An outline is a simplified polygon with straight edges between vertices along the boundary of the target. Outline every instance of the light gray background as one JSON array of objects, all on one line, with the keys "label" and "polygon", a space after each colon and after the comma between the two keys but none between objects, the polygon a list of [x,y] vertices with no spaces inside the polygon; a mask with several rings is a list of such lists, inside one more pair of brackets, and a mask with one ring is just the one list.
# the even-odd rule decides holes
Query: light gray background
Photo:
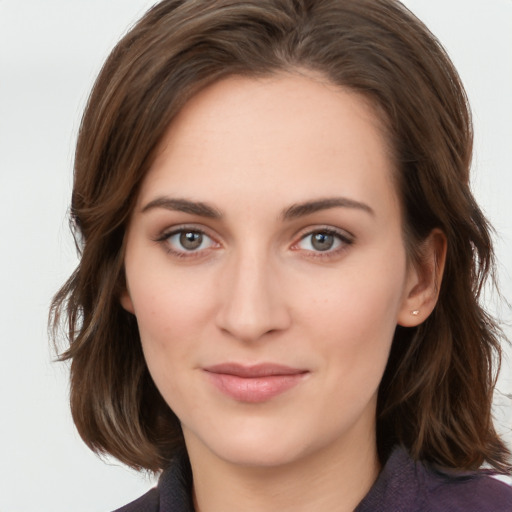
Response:
[{"label": "light gray background", "polygon": [[[54,293],[77,263],[66,220],[70,191],[74,140],[88,91],[105,57],[123,32],[154,2],[145,0],[0,0],[0,317],[2,330],[0,360],[0,512],[40,511],[63,512],[95,512],[111,510],[143,493],[153,481],[110,461],[102,462],[85,448],[74,429],[67,406],[67,367],[52,363],[46,332],[47,307]],[[512,0],[410,0],[405,3],[424,21],[446,46],[463,78],[474,110],[476,140],[473,183],[476,195],[496,229],[500,280],[504,296],[512,301],[512,205],[511,147],[512,143]],[[509,362],[503,369],[496,409],[502,431],[511,444],[512,404],[504,395],[512,393],[512,370]],[[502,318],[510,322],[511,312],[501,307]]]}]

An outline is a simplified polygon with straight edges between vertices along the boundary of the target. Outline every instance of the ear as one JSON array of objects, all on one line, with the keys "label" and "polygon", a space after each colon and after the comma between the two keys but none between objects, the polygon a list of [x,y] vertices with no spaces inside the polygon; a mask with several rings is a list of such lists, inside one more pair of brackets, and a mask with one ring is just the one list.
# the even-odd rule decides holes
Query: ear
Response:
[{"label": "ear", "polygon": [[126,286],[123,291],[121,293],[119,299],[122,307],[127,311],[133,314],[135,314],[132,300],[129,292]]},{"label": "ear", "polygon": [[408,274],[404,291],[404,296],[398,318],[397,323],[404,327],[414,327],[422,323],[432,312],[437,302],[445,264],[447,247],[446,235],[439,229],[434,229],[421,245],[419,261],[409,263]]}]

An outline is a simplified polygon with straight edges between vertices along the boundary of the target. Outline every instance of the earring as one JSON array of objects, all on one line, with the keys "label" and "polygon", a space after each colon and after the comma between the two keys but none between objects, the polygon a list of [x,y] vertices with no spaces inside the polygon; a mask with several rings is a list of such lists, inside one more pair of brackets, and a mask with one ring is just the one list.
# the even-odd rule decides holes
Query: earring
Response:
[{"label": "earring", "polygon": [[420,310],[413,310],[412,312],[411,310],[411,315],[416,316],[418,316],[420,312]]}]

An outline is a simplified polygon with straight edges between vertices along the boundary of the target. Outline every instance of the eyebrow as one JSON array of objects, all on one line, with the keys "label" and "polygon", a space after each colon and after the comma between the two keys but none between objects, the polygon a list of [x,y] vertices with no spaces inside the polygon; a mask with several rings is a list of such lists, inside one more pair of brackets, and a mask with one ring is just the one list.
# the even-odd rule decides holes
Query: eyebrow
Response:
[{"label": "eyebrow", "polygon": [[[375,216],[374,210],[366,204],[352,199],[341,197],[334,197],[315,200],[294,204],[284,210],[281,215],[282,220],[286,221],[291,220],[312,214],[316,212],[337,207],[350,208],[361,210]],[[213,219],[220,219],[223,215],[219,210],[207,203],[178,198],[173,198],[162,196],[151,201],[140,210],[144,213],[152,209],[161,208],[174,211],[178,211],[190,214]]]},{"label": "eyebrow", "polygon": [[369,205],[352,199],[341,197],[332,197],[295,204],[286,209],[282,214],[283,220],[292,220],[304,216],[312,214],[319,211],[339,207],[357,209],[368,213],[373,216],[376,215],[374,211]]},{"label": "eyebrow", "polygon": [[144,213],[155,208],[161,208],[174,211],[178,211],[203,217],[214,219],[220,219],[222,216],[221,212],[212,206],[202,202],[191,201],[186,199],[163,197],[158,197],[147,204],[140,210]]}]

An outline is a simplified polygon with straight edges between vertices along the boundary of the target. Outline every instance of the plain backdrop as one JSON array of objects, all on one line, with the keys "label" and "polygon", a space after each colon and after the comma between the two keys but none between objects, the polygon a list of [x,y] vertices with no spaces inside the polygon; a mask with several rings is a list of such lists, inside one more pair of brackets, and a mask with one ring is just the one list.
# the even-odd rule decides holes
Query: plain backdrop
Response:
[{"label": "plain backdrop", "polygon": [[[46,511],[53,512],[106,512],[132,500],[155,482],[110,460],[102,461],[85,448],[74,429],[68,409],[67,365],[54,363],[46,332],[47,309],[52,296],[77,264],[75,252],[67,226],[67,211],[70,195],[74,142],[85,100],[101,64],[120,36],[154,2],[143,0],[0,0],[0,316],[2,329],[0,359],[0,512]],[[431,29],[444,44],[460,72],[473,107],[476,137],[473,183],[476,196],[495,228],[500,280],[504,296],[512,301],[512,175],[511,168],[512,124],[512,0],[408,0],[407,4]],[[512,444],[512,371],[510,361],[504,365],[495,407],[499,425],[508,442]],[[496,302],[489,296],[489,305],[510,323],[512,313],[504,307],[496,309]]]}]

